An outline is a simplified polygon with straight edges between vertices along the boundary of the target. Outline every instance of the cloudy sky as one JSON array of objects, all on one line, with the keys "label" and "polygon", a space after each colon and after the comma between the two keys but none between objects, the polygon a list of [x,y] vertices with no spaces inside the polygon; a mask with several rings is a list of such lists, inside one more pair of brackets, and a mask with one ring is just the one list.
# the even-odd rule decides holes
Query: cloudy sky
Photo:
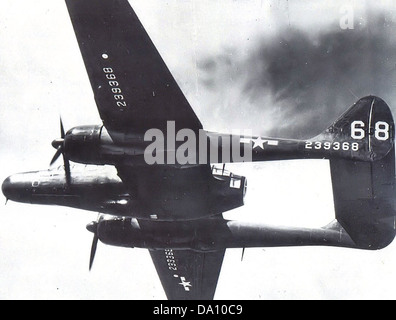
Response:
[{"label": "cloudy sky", "polygon": [[[224,131],[250,129],[257,134],[293,138],[314,136],[321,131],[360,97],[371,94],[380,95],[396,112],[396,42],[393,36],[396,8],[392,1],[244,0],[170,0],[130,0],[163,57],[207,130]],[[100,123],[90,86],[63,0],[1,0],[0,5],[0,179],[13,173],[47,168],[54,151],[49,143],[59,136],[59,118],[60,114],[67,128],[79,125]],[[144,250],[130,250],[99,245],[93,271],[88,273],[88,262],[92,236],[85,229],[85,225],[96,218],[96,214],[67,208],[33,206],[9,203],[0,207],[0,299],[102,299],[160,299],[165,297],[148,253]],[[294,248],[248,249],[241,263],[241,250],[229,250],[226,255],[216,297],[220,299],[395,299],[396,248],[394,244],[380,252],[366,252],[332,248]],[[329,168],[327,161],[291,161],[248,165],[229,165],[230,170],[248,177],[249,188],[245,207],[228,214],[231,218],[259,221],[264,223],[315,227],[327,224],[334,218]],[[340,28],[344,21],[353,22],[353,29]]]}]

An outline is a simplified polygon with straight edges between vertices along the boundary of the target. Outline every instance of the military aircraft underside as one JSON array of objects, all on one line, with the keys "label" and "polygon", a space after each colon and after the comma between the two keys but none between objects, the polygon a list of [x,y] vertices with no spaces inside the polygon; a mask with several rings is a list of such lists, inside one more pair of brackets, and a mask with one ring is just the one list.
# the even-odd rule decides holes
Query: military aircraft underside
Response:
[{"label": "military aircraft underside", "polygon": [[[65,0],[92,87],[102,124],[72,128],[66,132],[61,121],[60,137],[51,142],[56,151],[51,165],[62,155],[64,165],[58,168],[12,175],[3,182],[2,191],[7,199],[28,204],[66,206],[100,213],[98,220],[88,224],[87,228],[94,236],[90,261],[92,267],[98,240],[110,246],[148,248],[168,299],[213,299],[225,252],[229,248],[292,246],[330,246],[372,250],[382,249],[392,242],[396,234],[395,189],[395,126],[389,107],[381,98],[373,96],[364,97],[358,101],[319,135],[307,140],[269,138],[255,135],[232,135],[205,131],[198,119],[127,0]],[[222,217],[224,213],[242,206],[248,187],[247,178],[227,171],[222,164],[292,159],[327,159],[330,163],[335,213],[335,219],[322,228],[278,228],[256,223],[227,220]],[[74,169],[73,163],[88,165],[82,170]]]}]

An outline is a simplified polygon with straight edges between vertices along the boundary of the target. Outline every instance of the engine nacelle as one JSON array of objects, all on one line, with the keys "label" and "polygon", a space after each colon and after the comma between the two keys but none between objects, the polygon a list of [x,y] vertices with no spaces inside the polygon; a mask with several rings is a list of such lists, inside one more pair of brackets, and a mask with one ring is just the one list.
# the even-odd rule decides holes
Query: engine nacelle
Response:
[{"label": "engine nacelle", "polygon": [[165,250],[170,248],[180,250],[192,250],[200,252],[208,252],[225,248],[226,242],[232,240],[232,235],[227,225],[228,221],[226,220],[214,218],[204,219],[198,221],[170,222],[165,222],[137,220],[135,218],[103,216],[98,222],[93,222],[87,226],[88,230],[97,234],[100,241],[108,245],[123,247],[130,247],[145,248],[153,250]]},{"label": "engine nacelle", "polygon": [[114,165],[122,163],[127,160],[129,165],[133,161],[139,163],[144,157],[145,144],[142,136],[128,136],[128,143],[122,144],[115,144],[104,126],[100,125],[95,125],[93,126],[81,126],[70,129],[65,135],[63,148],[66,156],[71,161],[84,164],[105,165],[105,164]]},{"label": "engine nacelle", "polygon": [[64,152],[68,159],[78,163],[93,164],[103,164],[101,163],[97,163],[99,159],[98,155],[100,150],[102,126],[96,125],[98,126],[81,126],[73,128],[66,133],[64,140]]}]

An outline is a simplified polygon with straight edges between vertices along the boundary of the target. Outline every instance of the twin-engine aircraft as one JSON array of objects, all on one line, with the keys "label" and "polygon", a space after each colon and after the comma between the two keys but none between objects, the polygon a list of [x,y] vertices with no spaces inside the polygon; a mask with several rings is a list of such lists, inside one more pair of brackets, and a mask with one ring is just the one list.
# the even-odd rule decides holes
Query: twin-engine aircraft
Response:
[{"label": "twin-engine aircraft", "polygon": [[[101,125],[76,127],[66,132],[61,122],[61,137],[51,142],[56,151],[51,165],[62,155],[65,169],[14,174],[4,181],[2,189],[6,199],[24,203],[66,206],[100,213],[98,220],[87,225],[87,229],[94,234],[90,262],[92,266],[98,241],[108,245],[132,248],[147,248],[150,253],[168,299],[213,299],[226,248],[291,246],[331,246],[374,250],[384,248],[392,242],[396,234],[394,122],[389,107],[382,99],[372,96],[362,98],[321,134],[309,140],[279,139],[259,137],[252,135],[219,134],[205,131],[198,119],[127,0],[66,0],[67,6],[94,94],[100,116],[103,121]],[[277,228],[259,224],[225,220],[222,213],[243,206],[247,185],[246,178],[228,172],[211,164],[290,159],[328,159],[330,163],[335,212],[335,220],[322,228]],[[93,165],[94,170],[73,172],[70,162]],[[110,175],[103,165],[114,166],[118,174]]]}]

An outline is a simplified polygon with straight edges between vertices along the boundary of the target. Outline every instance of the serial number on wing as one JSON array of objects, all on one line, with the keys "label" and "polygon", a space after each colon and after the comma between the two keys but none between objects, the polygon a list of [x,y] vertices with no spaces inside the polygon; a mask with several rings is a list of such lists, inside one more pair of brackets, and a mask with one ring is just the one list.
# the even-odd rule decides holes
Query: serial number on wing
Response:
[{"label": "serial number on wing", "polygon": [[174,255],[173,250],[171,249],[166,249],[165,252],[165,256],[168,267],[168,269],[172,271],[176,271],[178,270],[176,261]]},{"label": "serial number on wing", "polygon": [[123,108],[127,107],[127,103],[126,102],[118,81],[117,82],[117,77],[114,72],[114,71],[111,67],[102,68],[108,82],[108,86],[109,85],[115,101],[117,106],[122,109]]}]

